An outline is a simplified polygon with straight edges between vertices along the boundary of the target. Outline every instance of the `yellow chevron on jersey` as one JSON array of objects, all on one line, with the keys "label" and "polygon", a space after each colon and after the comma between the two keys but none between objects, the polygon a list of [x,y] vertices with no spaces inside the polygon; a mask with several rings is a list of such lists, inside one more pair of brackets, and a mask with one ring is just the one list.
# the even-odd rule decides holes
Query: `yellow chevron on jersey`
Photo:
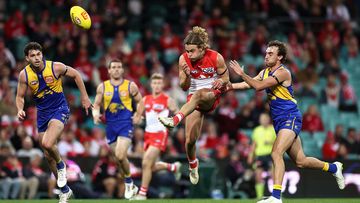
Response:
[{"label": "yellow chevron on jersey", "polygon": [[[280,84],[277,85],[269,88],[270,90],[270,92],[268,94],[268,98],[271,100],[276,100],[276,98],[279,98],[285,100],[289,100],[295,103],[296,104],[297,102],[293,97],[292,93],[289,90],[290,86],[289,88],[285,87]],[[270,68],[268,68],[264,70],[263,80],[264,79],[268,78],[271,74],[270,72]],[[281,69],[285,67],[283,67],[278,68]]]},{"label": "yellow chevron on jersey", "polygon": [[117,102],[118,101],[113,102],[113,97],[115,93],[114,91],[115,87],[111,84],[110,80],[108,80],[103,83],[104,87],[103,98],[104,110],[108,110],[112,113],[116,113],[118,109],[122,109],[125,108],[130,111],[132,112],[133,111],[132,104],[132,98],[130,94],[130,81],[125,79],[124,79],[123,83],[118,87],[118,91],[117,93],[119,96],[121,101]]},{"label": "yellow chevron on jersey", "polygon": [[[53,62],[51,61],[44,61],[45,65],[45,66],[41,73],[36,73],[30,66],[30,64],[25,67],[25,71],[27,79],[27,83],[31,90],[33,94],[36,98],[42,98],[47,94],[53,94],[53,92],[57,93],[61,93],[63,92],[62,83],[61,77],[57,78],[54,73],[53,66]],[[51,89],[45,88],[40,88],[40,85],[41,81],[45,81],[45,85],[49,87]],[[42,76],[42,79],[38,78]]]}]

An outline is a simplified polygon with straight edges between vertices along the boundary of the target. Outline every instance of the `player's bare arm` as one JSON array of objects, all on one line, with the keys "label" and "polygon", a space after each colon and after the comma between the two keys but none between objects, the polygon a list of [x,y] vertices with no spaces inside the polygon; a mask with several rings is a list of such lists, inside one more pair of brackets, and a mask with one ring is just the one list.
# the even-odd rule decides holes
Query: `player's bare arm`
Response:
[{"label": "player's bare arm", "polygon": [[92,106],[91,102],[86,91],[86,89],[83,81],[79,72],[73,68],[69,66],[64,65],[63,63],[55,62],[54,63],[54,70],[57,77],[66,76],[73,78],[80,91],[81,95],[81,99],[82,105],[86,112],[86,115],[88,115],[88,111]]},{"label": "player's bare arm", "polygon": [[94,124],[99,124],[101,121],[101,117],[100,110],[103,99],[103,96],[104,86],[102,82],[101,84],[99,84],[97,88],[96,93],[94,104],[94,106],[92,112]]},{"label": "player's bare arm", "polygon": [[[230,90],[234,89],[235,90],[244,90],[252,88],[250,85],[245,82],[235,83],[230,83],[230,81],[228,84],[228,88],[226,89]],[[259,81],[263,80],[262,79],[262,77],[264,70],[263,70],[259,72],[259,74],[252,78]]]},{"label": "player's bare arm", "polygon": [[24,110],[23,111],[24,105],[24,98],[26,93],[27,87],[25,76],[25,70],[22,70],[19,75],[17,90],[16,101],[17,112],[18,110],[17,116],[19,120],[24,120],[24,119],[26,116],[26,114]]},{"label": "player's bare arm", "polygon": [[130,93],[133,99],[134,99],[137,104],[136,112],[134,113],[133,118],[133,123],[135,124],[139,124],[141,121],[141,116],[143,111],[144,113],[144,106],[141,93],[140,93],[137,85],[133,82],[131,82],[130,87]]},{"label": "player's bare arm", "polygon": [[186,62],[184,57],[182,56],[180,56],[178,64],[179,64],[179,73],[180,87],[185,91],[189,89],[190,87],[190,83],[191,79],[190,74],[190,68]]},{"label": "player's bare arm", "polygon": [[167,102],[169,110],[173,113],[175,113],[179,110],[175,100],[169,97],[168,100],[168,102]]},{"label": "player's bare arm", "polygon": [[243,67],[240,66],[237,61],[232,60],[230,63],[230,67],[240,76],[241,76],[243,80],[253,88],[258,91],[268,88],[283,82],[283,81],[290,80],[291,77],[289,72],[283,69],[281,69],[277,70],[273,77],[269,77],[263,80],[258,80],[254,79],[248,75],[244,72]]},{"label": "player's bare arm", "polygon": [[229,81],[229,72],[225,63],[223,56],[220,54],[218,54],[217,59],[217,71],[218,77],[213,83],[213,89],[219,89],[225,86]]}]

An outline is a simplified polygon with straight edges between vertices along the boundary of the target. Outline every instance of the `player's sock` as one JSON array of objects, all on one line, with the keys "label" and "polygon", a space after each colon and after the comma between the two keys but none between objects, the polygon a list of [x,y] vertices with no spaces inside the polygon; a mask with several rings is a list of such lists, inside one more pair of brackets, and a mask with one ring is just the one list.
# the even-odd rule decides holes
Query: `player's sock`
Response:
[{"label": "player's sock", "polygon": [[129,184],[130,183],[132,182],[131,174],[125,174],[125,178],[124,179],[125,183]]},{"label": "player's sock", "polygon": [[57,162],[56,166],[58,170],[63,169],[64,169],[65,165],[65,164],[61,159]]},{"label": "player's sock", "polygon": [[281,199],[281,194],[282,186],[280,185],[273,185],[273,187],[272,196],[278,199]]},{"label": "player's sock", "polygon": [[256,191],[256,195],[258,199],[263,197],[264,193],[264,183],[257,183],[255,186]]},{"label": "player's sock", "polygon": [[60,188],[60,189],[62,193],[66,193],[69,192],[70,188],[69,189],[68,185],[64,185],[66,186]]},{"label": "player's sock", "polygon": [[336,165],[332,163],[324,162],[324,166],[322,170],[325,171],[332,173],[336,173],[337,171],[337,167]]},{"label": "player's sock", "polygon": [[176,113],[173,117],[174,125],[175,126],[179,123],[181,122],[184,117],[184,114],[180,112]]},{"label": "player's sock", "polygon": [[139,194],[143,196],[146,196],[147,194],[148,188],[142,186],[140,189]]},{"label": "player's sock", "polygon": [[189,165],[191,169],[196,168],[198,165],[198,159],[194,158],[192,159],[188,158],[189,161]]},{"label": "player's sock", "polygon": [[168,163],[167,166],[167,170],[170,172],[175,172],[176,170],[176,166],[177,165],[173,164]]}]

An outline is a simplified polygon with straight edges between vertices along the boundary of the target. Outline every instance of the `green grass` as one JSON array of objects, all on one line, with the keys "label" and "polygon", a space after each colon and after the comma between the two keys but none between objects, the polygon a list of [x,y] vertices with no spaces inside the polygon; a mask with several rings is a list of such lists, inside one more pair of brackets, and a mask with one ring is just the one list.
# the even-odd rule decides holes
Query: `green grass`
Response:
[{"label": "green grass", "polygon": [[[130,201],[133,202],[158,203],[207,203],[211,202],[216,203],[254,203],[257,201],[256,200],[247,199],[249,200],[238,199],[227,199],[223,200],[201,199],[151,199],[153,200],[141,201]],[[341,202],[352,203],[356,203],[360,202],[360,198],[358,199],[351,198],[325,199],[315,199],[310,198],[306,199],[283,199],[283,203],[309,203],[307,202],[316,203],[337,203]],[[0,203],[54,203],[58,202],[57,200],[53,199],[51,200],[0,200]],[[105,199],[101,199],[97,200],[70,200],[70,203],[76,203],[101,202],[101,203],[130,202],[127,200],[121,200],[113,199],[109,200]]]}]

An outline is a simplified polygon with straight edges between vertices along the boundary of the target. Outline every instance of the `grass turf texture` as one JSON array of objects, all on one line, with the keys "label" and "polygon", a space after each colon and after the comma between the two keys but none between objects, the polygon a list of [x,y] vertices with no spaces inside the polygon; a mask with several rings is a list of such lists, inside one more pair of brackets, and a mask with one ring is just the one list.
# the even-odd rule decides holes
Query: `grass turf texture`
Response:
[{"label": "grass turf texture", "polygon": [[[156,203],[207,203],[211,202],[218,203],[254,203],[258,200],[252,199],[254,200],[248,199],[247,200],[241,199],[226,199],[222,200],[204,199],[183,199],[179,200],[173,199],[150,199],[145,201],[137,201],[133,200],[129,202]],[[283,203],[310,203],[308,202],[315,203],[337,203],[341,202],[352,203],[360,203],[360,198],[356,199],[352,198],[322,199],[315,199],[309,198],[307,199],[283,199]],[[76,199],[72,199],[68,202],[73,203],[96,203],[94,202],[102,203],[128,202],[130,200],[106,199],[102,199],[92,200],[86,199],[82,200]],[[37,200],[0,200],[0,203],[57,203],[57,199],[45,200],[35,199]]]}]

